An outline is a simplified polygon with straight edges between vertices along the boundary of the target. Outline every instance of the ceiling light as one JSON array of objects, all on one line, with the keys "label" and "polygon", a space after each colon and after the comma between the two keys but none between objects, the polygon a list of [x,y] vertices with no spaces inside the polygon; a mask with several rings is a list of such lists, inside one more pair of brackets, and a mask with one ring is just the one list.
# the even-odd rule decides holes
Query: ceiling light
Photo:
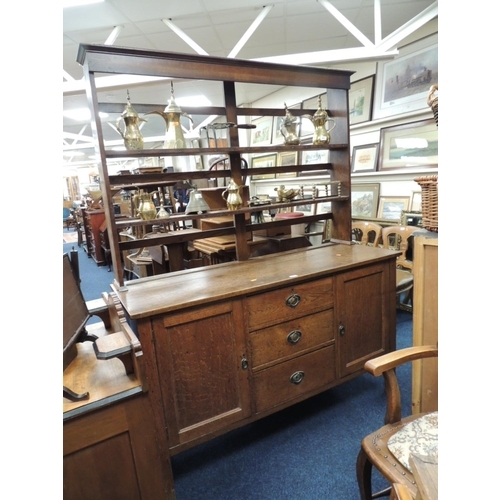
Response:
[{"label": "ceiling light", "polygon": [[63,0],[63,8],[70,7],[81,6],[98,3],[104,2],[104,0]]}]

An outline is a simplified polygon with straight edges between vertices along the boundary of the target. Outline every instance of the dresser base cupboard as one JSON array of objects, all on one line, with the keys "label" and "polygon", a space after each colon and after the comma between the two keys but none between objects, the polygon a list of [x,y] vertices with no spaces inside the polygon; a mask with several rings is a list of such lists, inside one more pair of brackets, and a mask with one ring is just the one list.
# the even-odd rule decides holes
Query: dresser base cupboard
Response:
[{"label": "dresser base cupboard", "polygon": [[143,350],[151,403],[163,411],[154,413],[160,420],[157,424],[166,427],[171,455],[315,395],[363,373],[365,361],[395,349],[395,264],[396,252],[348,244],[327,244],[268,256],[131,281],[115,291],[129,319],[136,327]]}]

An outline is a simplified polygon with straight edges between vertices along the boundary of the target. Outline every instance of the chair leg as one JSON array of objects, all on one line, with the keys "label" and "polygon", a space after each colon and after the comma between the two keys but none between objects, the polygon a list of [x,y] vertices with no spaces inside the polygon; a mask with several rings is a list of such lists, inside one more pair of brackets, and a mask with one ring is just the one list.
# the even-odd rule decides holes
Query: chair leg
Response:
[{"label": "chair leg", "polygon": [[358,485],[360,496],[360,500],[372,500],[372,487],[371,483],[372,469],[372,464],[362,447],[358,455],[356,466],[356,472]]}]

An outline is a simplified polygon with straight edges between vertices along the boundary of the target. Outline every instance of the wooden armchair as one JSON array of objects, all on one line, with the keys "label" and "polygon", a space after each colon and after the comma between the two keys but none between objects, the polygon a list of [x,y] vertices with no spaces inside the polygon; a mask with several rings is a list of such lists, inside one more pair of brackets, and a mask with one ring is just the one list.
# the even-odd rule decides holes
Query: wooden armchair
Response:
[{"label": "wooden armchair", "polygon": [[368,500],[391,494],[391,487],[376,494],[372,494],[371,477],[373,465],[392,484],[402,484],[409,490],[412,499],[416,497],[418,489],[411,467],[413,454],[420,456],[426,456],[437,462],[438,439],[438,412],[423,413],[402,418],[400,391],[395,369],[404,363],[420,359],[438,356],[438,346],[415,346],[389,353],[369,361],[365,365],[365,369],[374,376],[383,375],[387,400],[387,405],[384,426],[363,439],[357,461],[356,471],[361,500]]},{"label": "wooden armchair", "polygon": [[398,250],[401,252],[396,261],[397,270],[396,275],[397,284],[396,285],[396,293],[398,300],[397,307],[407,311],[412,312],[413,287],[413,258],[412,251],[413,233],[420,228],[416,226],[389,226],[382,229],[382,244],[383,248]]}]

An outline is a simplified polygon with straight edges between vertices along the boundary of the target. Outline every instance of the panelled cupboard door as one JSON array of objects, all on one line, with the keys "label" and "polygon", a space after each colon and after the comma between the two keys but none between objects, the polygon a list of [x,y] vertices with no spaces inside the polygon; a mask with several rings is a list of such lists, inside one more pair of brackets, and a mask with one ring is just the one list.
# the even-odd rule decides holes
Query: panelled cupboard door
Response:
[{"label": "panelled cupboard door", "polygon": [[249,416],[250,412],[248,372],[248,358],[245,345],[241,301],[235,300],[184,311],[180,313],[166,315],[154,322],[154,330],[157,361],[163,401],[171,449],[224,428]]},{"label": "panelled cupboard door", "polygon": [[394,262],[390,262],[367,266],[353,271],[338,274],[335,279],[336,286],[337,312],[337,331],[340,378],[347,376],[363,369],[365,361],[395,349],[393,343],[395,323],[396,303],[395,286],[396,282]]}]

